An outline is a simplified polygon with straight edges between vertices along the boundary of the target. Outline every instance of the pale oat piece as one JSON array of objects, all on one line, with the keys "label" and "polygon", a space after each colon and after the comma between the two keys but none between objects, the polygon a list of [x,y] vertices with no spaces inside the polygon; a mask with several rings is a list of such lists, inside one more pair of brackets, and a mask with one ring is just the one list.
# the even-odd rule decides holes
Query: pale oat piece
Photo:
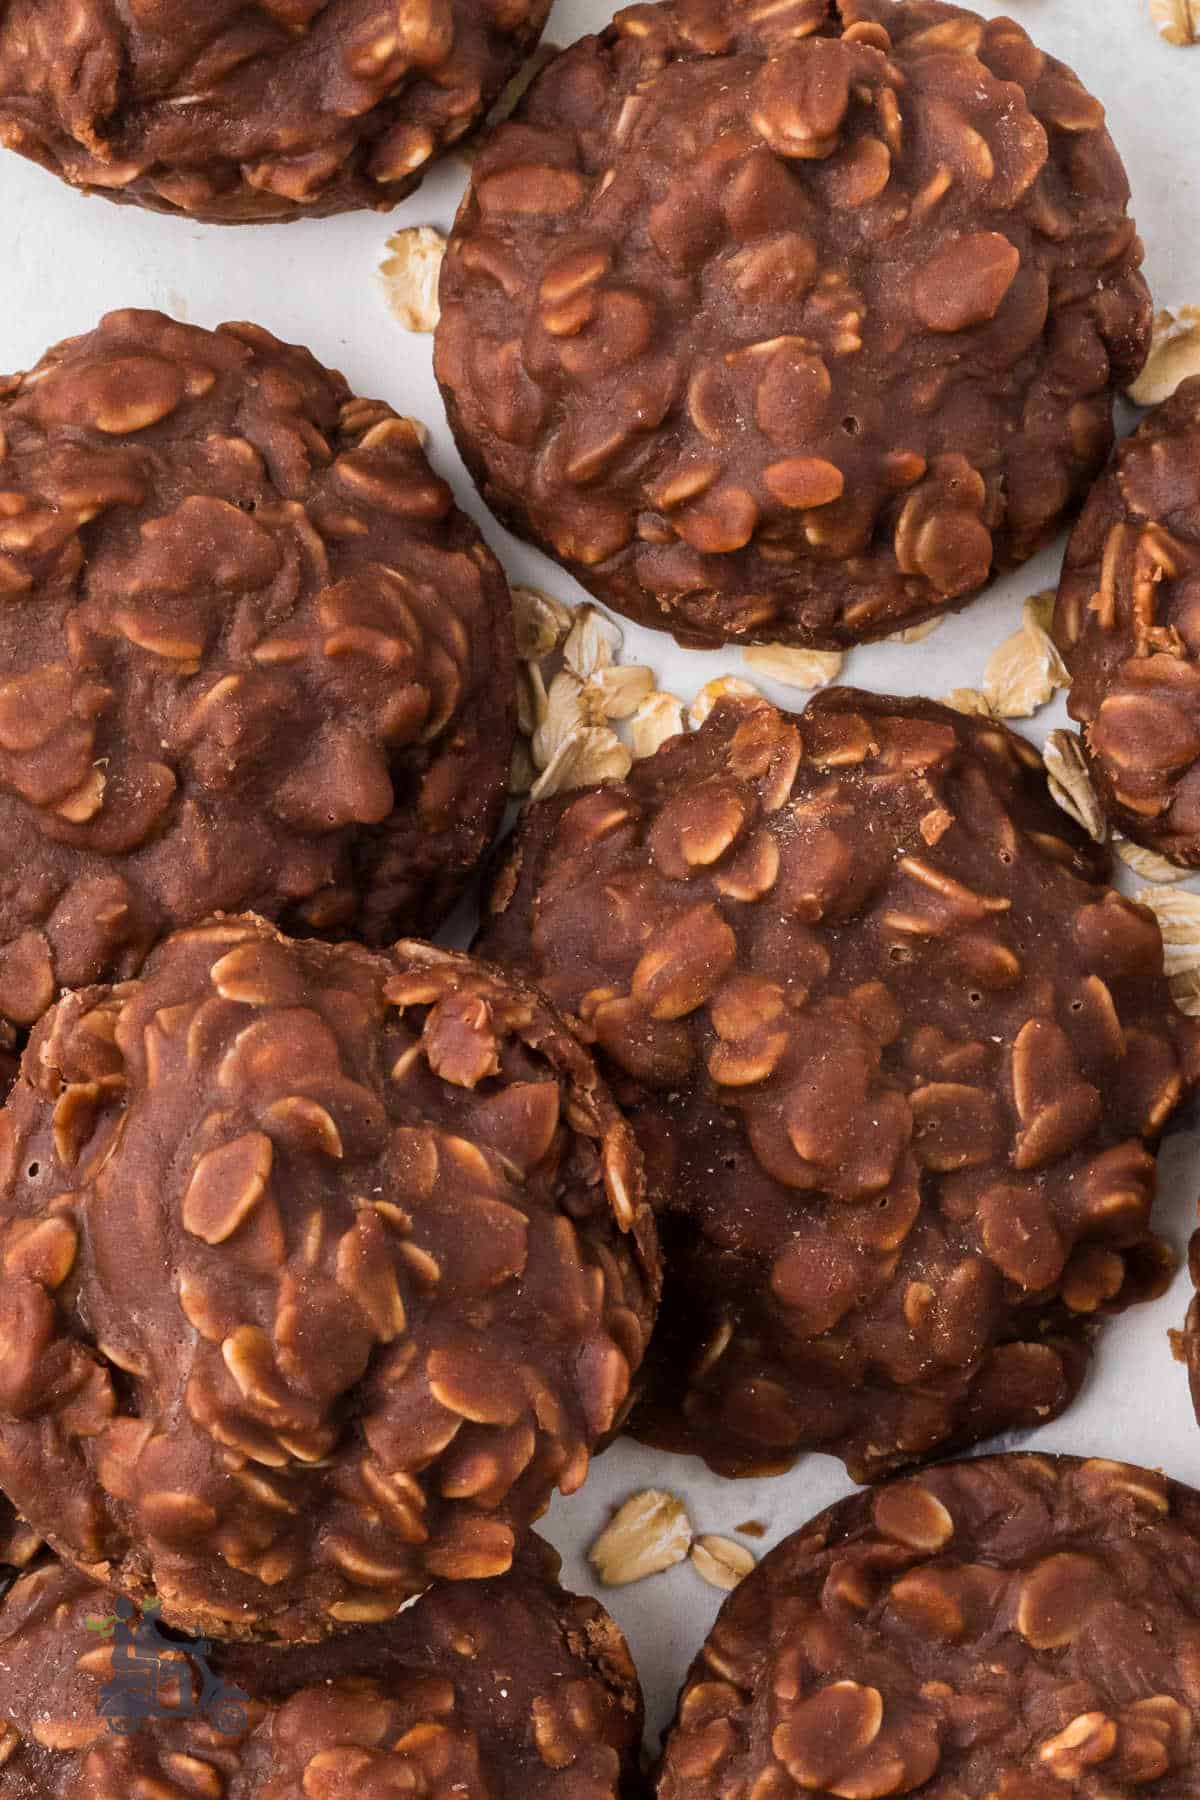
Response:
[{"label": "pale oat piece", "polygon": [[524,661],[539,662],[561,648],[572,626],[573,618],[571,609],[558,599],[542,590],[519,584],[511,587],[517,655]]},{"label": "pale oat piece", "polygon": [[1003,719],[1029,717],[1050,700],[1057,689],[1069,684],[1069,676],[1060,654],[1046,630],[1043,618],[1048,620],[1047,597],[1039,593],[1025,602],[1023,624],[993,652],[985,668],[981,691],[993,716]]},{"label": "pale oat piece", "polygon": [[590,705],[588,690],[569,670],[562,670],[552,678],[548,691],[545,716],[532,736],[531,752],[535,765],[540,769],[546,769],[562,745],[586,726],[604,724],[603,715],[599,708]]},{"label": "pale oat piece", "polygon": [[399,322],[409,331],[428,334],[435,330],[439,319],[438,290],[441,267],[446,247],[445,235],[435,227],[423,225],[398,230],[387,241],[387,248],[391,253],[379,267],[389,307]]},{"label": "pale oat piece", "polygon": [[587,1556],[603,1586],[624,1586],[672,1567],[686,1559],[692,1540],[692,1526],[682,1500],[667,1490],[648,1489],[630,1496],[591,1546]]},{"label": "pale oat piece", "polygon": [[701,727],[719,700],[725,697],[754,698],[761,696],[761,690],[753,683],[735,676],[721,676],[707,683],[698,691],[687,710],[686,715],[689,726],[695,730]]},{"label": "pale oat piece", "polygon": [[642,664],[611,665],[597,670],[587,683],[588,690],[599,705],[606,719],[630,719],[655,688],[653,672]]},{"label": "pale oat piece", "polygon": [[1150,14],[1161,35],[1168,43],[1178,46],[1194,45],[1200,38],[1200,0],[1150,0]]},{"label": "pale oat piece", "polygon": [[1143,370],[1136,381],[1126,390],[1130,399],[1140,406],[1148,407],[1167,401],[1183,380],[1200,373],[1200,307],[1182,305],[1176,313],[1165,309],[1155,315],[1150,354]]},{"label": "pale oat piece", "polygon": [[890,635],[885,642],[911,643],[921,641],[937,630],[944,621],[944,616],[934,616],[918,624],[903,629]]},{"label": "pale oat piece", "polygon": [[962,714],[970,716],[994,717],[992,708],[986,696],[976,688],[962,687],[952,690],[941,698],[940,703]]},{"label": "pale oat piece", "polygon": [[779,644],[747,647],[743,653],[744,663],[756,674],[788,686],[810,690],[824,686],[838,675],[844,663],[844,652],[809,650]]},{"label": "pale oat piece", "polygon": [[623,642],[623,633],[617,625],[589,603],[575,609],[573,621],[563,646],[563,657],[567,668],[585,682],[599,670],[611,666],[619,655]]},{"label": "pale oat piece", "polygon": [[517,673],[517,702],[519,731],[527,738],[531,738],[545,720],[548,709],[548,695],[541,669],[537,661],[519,662]]},{"label": "pale oat piece", "polygon": [[509,118],[529,87],[546,66],[563,51],[564,46],[548,39],[543,39],[528,59],[502,90],[487,116],[483,130],[479,135],[484,135]]},{"label": "pale oat piece", "polygon": [[1076,733],[1060,729],[1049,733],[1043,752],[1049,790],[1057,805],[1098,843],[1106,842],[1108,827],[1103,808],[1093,786],[1080,739]]},{"label": "pale oat piece", "polygon": [[1113,846],[1118,857],[1144,879],[1164,885],[1177,884],[1189,879],[1197,873],[1194,869],[1181,867],[1172,863],[1158,853],[1122,837],[1115,837]]},{"label": "pale oat piece", "polygon": [[1158,921],[1164,944],[1164,967],[1174,990],[1176,978],[1200,975],[1200,895],[1186,890],[1165,891],[1152,888],[1139,890],[1134,898],[1154,913]]},{"label": "pale oat piece", "polygon": [[630,723],[630,737],[634,758],[639,759],[653,754],[669,739],[685,730],[682,702],[673,694],[663,691],[654,691],[642,702]]},{"label": "pale oat piece", "polygon": [[632,765],[632,753],[609,727],[586,726],[577,730],[561,743],[531,789],[531,799],[541,799],[566,790],[612,779],[623,779]]},{"label": "pale oat piece", "polygon": [[515,745],[510,770],[508,788],[509,794],[514,797],[522,797],[528,794],[537,776],[538,772],[530,754],[527,741],[522,738]]},{"label": "pale oat piece", "polygon": [[749,1549],[723,1536],[707,1534],[694,1539],[690,1553],[690,1560],[703,1579],[711,1585],[727,1592],[733,1591],[756,1565],[756,1558]]}]

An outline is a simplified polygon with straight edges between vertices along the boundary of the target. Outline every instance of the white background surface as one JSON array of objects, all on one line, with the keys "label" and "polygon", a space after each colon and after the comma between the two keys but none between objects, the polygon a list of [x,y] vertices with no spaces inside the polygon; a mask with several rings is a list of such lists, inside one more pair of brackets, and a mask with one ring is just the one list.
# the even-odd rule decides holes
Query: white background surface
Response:
[{"label": "white background surface", "polygon": [[[432,430],[431,454],[511,573],[574,602],[582,593],[561,571],[509,537],[483,509],[453,450],[431,369],[431,339],[405,334],[386,309],[375,273],[389,232],[405,224],[450,224],[463,178],[462,165],[447,161],[397,213],[238,229],[199,226],[81,197],[12,155],[0,152],[0,370],[28,367],[53,341],[92,326],[103,310],[124,305],[154,306],[206,327],[227,319],[252,319],[342,369],[355,389],[423,419]],[[1110,127],[1131,174],[1135,214],[1147,245],[1147,271],[1158,305],[1200,304],[1200,47],[1178,50],[1159,41],[1146,0],[976,0],[980,12],[1010,12],[1050,51],[1071,64],[1108,107]],[[1185,1373],[1170,1357],[1167,1328],[1181,1325],[1190,1289],[1183,1270],[1167,1298],[1108,1325],[1085,1392],[1067,1416],[1032,1436],[1040,1448],[1126,1457],[1200,1485],[1200,1435],[1190,1407]],[[697,1532],[730,1532],[741,1522],[758,1519],[768,1528],[765,1548],[852,1487],[839,1462],[811,1456],[785,1477],[734,1483],[709,1475],[700,1463],[620,1443],[598,1462],[582,1494],[553,1506],[546,1529],[565,1556],[564,1580],[578,1590],[591,1587],[585,1551],[617,1502],[642,1485],[668,1486],[686,1500]],[[979,682],[990,649],[1019,624],[1023,597],[1056,581],[1061,547],[1001,584],[920,644],[870,646],[849,656],[841,678],[875,690],[932,694]],[[646,1687],[652,1733],[668,1719],[681,1678],[723,1598],[686,1565],[603,1597],[628,1634]],[[624,659],[650,664],[662,685],[688,698],[706,680],[740,666],[738,652],[685,653],[663,636],[626,625]],[[1200,1130],[1173,1136],[1162,1154],[1159,1226],[1182,1252],[1192,1225],[1200,1186]],[[546,35],[561,45],[608,20],[606,0],[558,0]],[[1018,727],[1037,739],[1066,720],[1060,702]],[[773,697],[799,707],[804,696],[777,688]]]}]

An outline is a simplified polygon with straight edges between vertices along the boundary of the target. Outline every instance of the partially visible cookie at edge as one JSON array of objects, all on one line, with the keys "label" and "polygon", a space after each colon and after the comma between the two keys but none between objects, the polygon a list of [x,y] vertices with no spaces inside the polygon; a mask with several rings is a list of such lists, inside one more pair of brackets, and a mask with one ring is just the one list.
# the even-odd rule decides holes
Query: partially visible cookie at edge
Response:
[{"label": "partially visible cookie at edge", "polygon": [[[85,1793],[96,1800],[158,1799],[317,1800],[389,1800],[402,1794],[452,1800],[621,1800],[637,1767],[643,1706],[637,1677],[620,1630],[596,1601],[566,1593],[558,1584],[558,1559],[546,1544],[531,1538],[508,1575],[476,1584],[443,1584],[425,1594],[400,1619],[344,1634],[324,1645],[279,1651],[165,1641],[107,1592],[50,1558],[19,1580],[0,1603],[0,1656],[5,1676],[0,1702],[0,1795],[5,1800],[63,1800]],[[196,1717],[171,1716],[172,1671],[201,1701]],[[122,1660],[129,1646],[114,1643],[117,1625],[134,1634],[140,1665]],[[199,1693],[202,1665],[214,1679]]]},{"label": "partially visible cookie at edge", "polygon": [[1069,542],[1056,605],[1054,633],[1072,676],[1068,711],[1078,721],[1095,786],[1114,826],[1128,837],[1183,867],[1200,867],[1200,379],[1186,380],[1171,398],[1156,407],[1118,447],[1109,468],[1099,478]]},{"label": "partially visible cookie at edge", "polygon": [[720,1800],[735,1794],[782,1800],[800,1791],[852,1800],[919,1792],[923,1800],[1058,1800],[1066,1793],[1120,1800],[1189,1800],[1195,1791],[1200,1672],[1200,1493],[1154,1472],[1119,1462],[1027,1454],[949,1464],[844,1500],[800,1528],[761,1563],[730,1597],[686,1681],[658,1773],[657,1800]]},{"label": "partially visible cookie at edge", "polygon": [[392,207],[417,187],[434,158],[468,134],[538,42],[550,0],[423,0],[423,4],[380,7],[375,0],[260,0],[250,5],[141,0],[132,8],[111,0],[37,0],[0,9],[0,141],[86,192],[164,212],[220,223],[252,223]]}]

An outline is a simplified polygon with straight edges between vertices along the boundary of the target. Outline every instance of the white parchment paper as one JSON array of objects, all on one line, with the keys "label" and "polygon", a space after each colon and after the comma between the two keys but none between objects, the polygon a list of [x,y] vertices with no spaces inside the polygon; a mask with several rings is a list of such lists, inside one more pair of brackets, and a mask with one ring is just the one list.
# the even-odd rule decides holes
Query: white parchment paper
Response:
[{"label": "white parchment paper", "polygon": [[[404,224],[450,224],[463,180],[462,165],[448,160],[397,213],[237,229],[200,226],[83,198],[13,155],[0,152],[0,370],[26,368],[60,337],[88,329],[107,308],[149,305],[208,327],[227,319],[252,319],[342,370],[359,393],[382,397],[432,428],[431,455],[515,579],[533,582],[573,602],[584,596],[566,575],[501,529],[476,496],[452,446],[432,372],[430,338],[406,334],[389,315],[375,274],[389,233]],[[1147,270],[1158,306],[1200,305],[1200,50],[1166,46],[1151,25],[1147,0],[975,0],[980,12],[1010,12],[1050,51],[1071,64],[1108,107],[1110,127],[1131,174],[1135,214],[1147,245]],[[1182,1270],[1170,1295],[1109,1325],[1083,1395],[1067,1416],[1028,1438],[1040,1448],[1126,1457],[1200,1485],[1200,1433],[1190,1407],[1185,1372],[1171,1359],[1167,1328],[1181,1325],[1190,1290]],[[580,1590],[593,1588],[585,1551],[616,1503],[641,1486],[666,1486],[684,1498],[697,1531],[729,1533],[746,1520],[765,1525],[764,1549],[852,1487],[838,1462],[811,1456],[785,1477],[733,1483],[708,1474],[700,1463],[620,1443],[598,1461],[581,1495],[552,1506],[545,1528],[565,1557],[564,1581]],[[940,695],[955,686],[978,686],[988,653],[1019,624],[1022,599],[1057,580],[1061,545],[994,589],[921,643],[863,648],[848,657],[841,679],[875,690]],[[688,1565],[602,1596],[629,1635],[647,1693],[652,1742],[671,1712],[678,1686],[723,1597]],[[669,638],[625,624],[625,659],[650,664],[662,685],[687,698],[707,680],[741,666],[739,652],[683,652]],[[1186,1246],[1200,1190],[1200,1133],[1173,1136],[1162,1157],[1160,1224],[1181,1251]],[[558,0],[546,35],[561,44],[608,21],[605,0]],[[1067,720],[1060,700],[1018,727],[1037,740]],[[798,708],[805,696],[777,687],[772,697]]]}]

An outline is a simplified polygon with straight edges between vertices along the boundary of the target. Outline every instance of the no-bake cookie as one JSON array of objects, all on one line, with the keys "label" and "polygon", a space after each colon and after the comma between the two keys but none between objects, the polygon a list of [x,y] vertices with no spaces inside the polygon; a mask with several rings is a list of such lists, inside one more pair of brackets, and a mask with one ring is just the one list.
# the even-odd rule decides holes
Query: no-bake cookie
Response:
[{"label": "no-bake cookie", "polygon": [[800,1790],[826,1800],[876,1800],[917,1791],[924,1800],[1190,1800],[1196,1791],[1196,1727],[1200,1699],[1200,1494],[1161,1475],[1118,1462],[1020,1454],[951,1464],[840,1502],[784,1541],[732,1595],[689,1675],[659,1773],[657,1800],[788,1800]]},{"label": "no-bake cookie", "polygon": [[1082,499],[1112,444],[1112,391],[1139,372],[1148,350],[1151,314],[1124,171],[1095,98],[1016,23],[925,0],[791,0],[749,8],[728,0],[626,6],[603,35],[584,38],[551,64],[478,156],[443,267],[436,367],[458,443],[488,502],[514,529],[548,549],[605,603],[691,643],[776,642],[835,647],[885,635],[968,599],[994,570],[1027,559]]},{"label": "no-bake cookie", "polygon": [[0,885],[0,1021],[31,1025],[62,987],[130,975],[162,932],[219,910],[256,909],[296,931],[378,942],[441,923],[501,817],[515,720],[511,604],[502,571],[424,458],[417,428],[381,403],[355,398],[339,375],[249,324],[207,331],[131,310],[50,351],[31,373],[0,383],[0,823],[7,873]]},{"label": "no-bake cookie", "polygon": [[341,1626],[388,1619],[434,1579],[479,1579],[507,1570],[520,1535],[552,1497],[583,1482],[591,1451],[617,1423],[653,1319],[657,1262],[637,1146],[578,1042],[531,991],[465,958],[408,941],[386,956],[354,946],[289,941],[257,919],[197,926],[165,941],[137,981],[70,994],[36,1028],[0,1124],[0,1484],[30,1525],[88,1573],[142,1600],[158,1595],[168,1622],[222,1637],[314,1639]]},{"label": "no-bake cookie", "polygon": [[[397,1620],[291,1651],[206,1646],[214,1687],[200,1716],[170,1718],[178,1690],[199,1698],[199,1667],[188,1655],[190,1641],[157,1652],[126,1674],[112,1596],[51,1559],[24,1576],[0,1603],[0,1797],[6,1800],[282,1800],[535,1800],[618,1800],[636,1766],[642,1711],[638,1680],[619,1629],[596,1602],[565,1593],[557,1583],[557,1557],[532,1539],[509,1576],[480,1583],[440,1584]],[[138,1698],[154,1703],[150,1718],[137,1715]],[[135,1729],[119,1735],[123,1706]]]},{"label": "no-bake cookie", "polygon": [[392,206],[415,188],[437,153],[466,134],[537,42],[550,0],[429,0],[385,7],[368,0],[186,0],[11,0],[0,12],[0,140],[81,189],[156,210],[224,223],[266,221]]},{"label": "no-bake cookie", "polygon": [[576,1018],[640,1138],[658,1211],[666,1274],[664,1304],[630,1429],[733,1474],[783,1468],[807,1448],[837,1453],[858,1480],[1061,1412],[1080,1385],[1098,1317],[1158,1289],[1173,1261],[1151,1230],[1157,1137],[1200,1076],[1200,1028],[1170,1001],[1155,918],[1104,885],[1107,855],[1052,803],[1037,751],[1002,725],[922,702],[831,688],[794,718],[761,701],[722,699],[698,732],[675,738],[617,782],[532,805],[497,876],[479,951],[531,978]]},{"label": "no-bake cookie", "polygon": [[1200,377],[1186,382],[1120,445],[1110,467],[1097,482],[1070,540],[1055,611],[1054,632],[1071,672],[1070,713],[1083,726],[1082,739],[1095,786],[1112,821],[1123,834],[1181,864],[1200,867]]}]

